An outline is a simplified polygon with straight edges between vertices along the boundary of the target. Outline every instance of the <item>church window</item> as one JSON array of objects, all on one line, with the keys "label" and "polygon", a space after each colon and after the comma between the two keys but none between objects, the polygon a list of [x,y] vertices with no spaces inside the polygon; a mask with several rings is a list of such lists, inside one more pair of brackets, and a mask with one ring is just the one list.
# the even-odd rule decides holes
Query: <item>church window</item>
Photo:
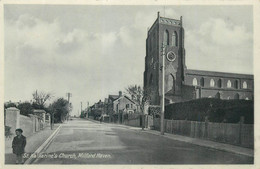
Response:
[{"label": "church window", "polygon": [[235,84],[234,85],[237,90],[238,88],[238,80],[235,80]]},{"label": "church window", "polygon": [[193,78],[193,83],[192,81],[193,86],[197,86],[197,79],[195,78]]},{"label": "church window", "polygon": [[234,97],[234,99],[238,100],[239,98],[239,94],[237,92]]},{"label": "church window", "polygon": [[216,98],[219,99],[220,99],[220,93],[219,92],[216,94]]},{"label": "church window", "polygon": [[153,40],[152,44],[154,44],[152,46],[154,50],[156,47],[155,32],[153,35],[152,42]]},{"label": "church window", "polygon": [[153,75],[151,73],[149,81],[149,85],[152,85],[153,81]]},{"label": "church window", "polygon": [[211,79],[210,82],[210,87],[214,87],[215,86],[215,82],[214,79]]},{"label": "church window", "polygon": [[222,81],[223,80],[219,79],[217,84],[220,89],[222,86]]},{"label": "church window", "polygon": [[165,30],[164,35],[164,42],[163,40],[164,45],[169,45],[169,34],[168,30]]},{"label": "church window", "polygon": [[203,88],[204,86],[204,80],[203,76],[200,80],[200,84]]},{"label": "church window", "polygon": [[247,89],[247,82],[245,80],[243,83],[243,89]]},{"label": "church window", "polygon": [[178,36],[176,31],[174,31],[174,33],[172,35],[172,46],[178,46]]},{"label": "church window", "polygon": [[227,85],[228,88],[231,88],[231,84],[232,85],[230,80],[228,80]]}]

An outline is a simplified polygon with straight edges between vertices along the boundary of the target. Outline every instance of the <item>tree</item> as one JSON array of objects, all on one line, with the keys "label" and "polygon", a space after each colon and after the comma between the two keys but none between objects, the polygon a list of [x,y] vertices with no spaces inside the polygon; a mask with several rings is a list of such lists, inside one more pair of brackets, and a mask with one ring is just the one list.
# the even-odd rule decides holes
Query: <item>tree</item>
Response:
[{"label": "tree", "polygon": [[143,88],[137,85],[131,85],[129,86],[125,89],[127,93],[131,98],[137,105],[140,109],[142,113],[144,109],[144,102],[145,104],[144,95],[145,97],[144,92],[144,90],[142,89]]},{"label": "tree", "polygon": [[9,103],[4,104],[4,108],[6,109],[12,107],[18,108],[16,107],[18,106],[14,103],[11,102]]},{"label": "tree", "polygon": [[32,103],[26,102],[19,104],[17,108],[20,110],[20,114],[27,116],[30,114],[33,114],[33,106],[30,104]]},{"label": "tree", "polygon": [[49,106],[49,111],[50,109],[51,113],[54,113],[54,121],[57,122],[63,122],[67,117],[69,113],[70,107],[70,105],[68,101],[62,98],[60,98],[55,101]]},{"label": "tree", "polygon": [[42,92],[37,92],[37,90],[32,94],[33,96],[33,107],[36,109],[43,109],[45,106],[46,101],[50,100],[53,96],[51,93],[47,93],[40,91]]}]

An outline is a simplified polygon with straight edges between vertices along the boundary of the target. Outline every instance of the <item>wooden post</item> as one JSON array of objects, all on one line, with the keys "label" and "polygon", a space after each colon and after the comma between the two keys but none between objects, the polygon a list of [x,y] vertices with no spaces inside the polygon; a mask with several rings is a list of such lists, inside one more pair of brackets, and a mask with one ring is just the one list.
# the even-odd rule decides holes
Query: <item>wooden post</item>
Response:
[{"label": "wooden post", "polygon": [[244,122],[244,117],[242,116],[240,117],[239,126],[239,144],[242,144],[242,129]]},{"label": "wooden post", "polygon": [[205,134],[204,132],[204,138],[208,139],[208,116],[206,116],[205,119],[205,132],[204,130]]}]

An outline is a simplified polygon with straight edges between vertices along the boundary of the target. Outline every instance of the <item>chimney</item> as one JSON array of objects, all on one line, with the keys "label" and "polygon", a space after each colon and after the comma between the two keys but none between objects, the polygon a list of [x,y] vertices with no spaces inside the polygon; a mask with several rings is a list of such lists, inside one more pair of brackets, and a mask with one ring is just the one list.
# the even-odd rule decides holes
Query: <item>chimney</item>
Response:
[{"label": "chimney", "polygon": [[119,97],[123,96],[122,95],[122,91],[119,91]]}]

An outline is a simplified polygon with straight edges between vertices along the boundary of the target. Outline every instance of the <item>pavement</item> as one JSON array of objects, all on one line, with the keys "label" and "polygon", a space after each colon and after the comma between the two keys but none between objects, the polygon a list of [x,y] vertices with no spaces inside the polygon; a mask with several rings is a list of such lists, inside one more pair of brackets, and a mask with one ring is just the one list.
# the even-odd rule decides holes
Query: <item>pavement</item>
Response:
[{"label": "pavement", "polygon": [[[214,142],[169,134],[161,135],[158,131],[148,130],[142,130],[141,128],[115,124],[103,123],[96,121],[80,119],[75,119],[65,124],[62,124],[59,131],[53,137],[48,145],[40,154],[39,158],[32,163],[35,164],[254,164],[254,159],[250,153],[244,148],[240,149],[236,146],[217,144],[219,143]],[[226,147],[225,149],[219,146]]]},{"label": "pavement", "polygon": [[[232,145],[223,143],[216,142],[214,141],[206,140],[195,138],[184,136],[166,133],[163,134],[165,135],[161,135],[160,131],[152,130],[148,129],[144,129],[143,132],[144,132],[168,138],[173,140],[180,141],[187,143],[193,144],[199,146],[205,147],[222,151],[243,155],[250,157],[254,157],[254,150],[252,149]],[[123,126],[124,126],[127,128],[134,130],[143,130],[139,127],[134,127],[122,125]],[[107,123],[105,124],[112,125],[120,125],[122,124],[115,124]],[[99,122],[92,120],[93,122],[98,123],[100,123]]]},{"label": "pavement", "polygon": [[[29,154],[31,154],[35,152],[50,136],[54,131],[58,128],[59,124],[55,124],[53,130],[50,129],[50,127],[47,127],[43,130],[41,130],[27,137],[25,135],[27,143],[25,148],[25,152]],[[6,138],[5,141],[5,164],[15,164],[15,160],[16,158],[14,154],[12,152],[12,142],[13,138]],[[26,160],[25,161],[29,158],[28,157],[24,159]]]}]

